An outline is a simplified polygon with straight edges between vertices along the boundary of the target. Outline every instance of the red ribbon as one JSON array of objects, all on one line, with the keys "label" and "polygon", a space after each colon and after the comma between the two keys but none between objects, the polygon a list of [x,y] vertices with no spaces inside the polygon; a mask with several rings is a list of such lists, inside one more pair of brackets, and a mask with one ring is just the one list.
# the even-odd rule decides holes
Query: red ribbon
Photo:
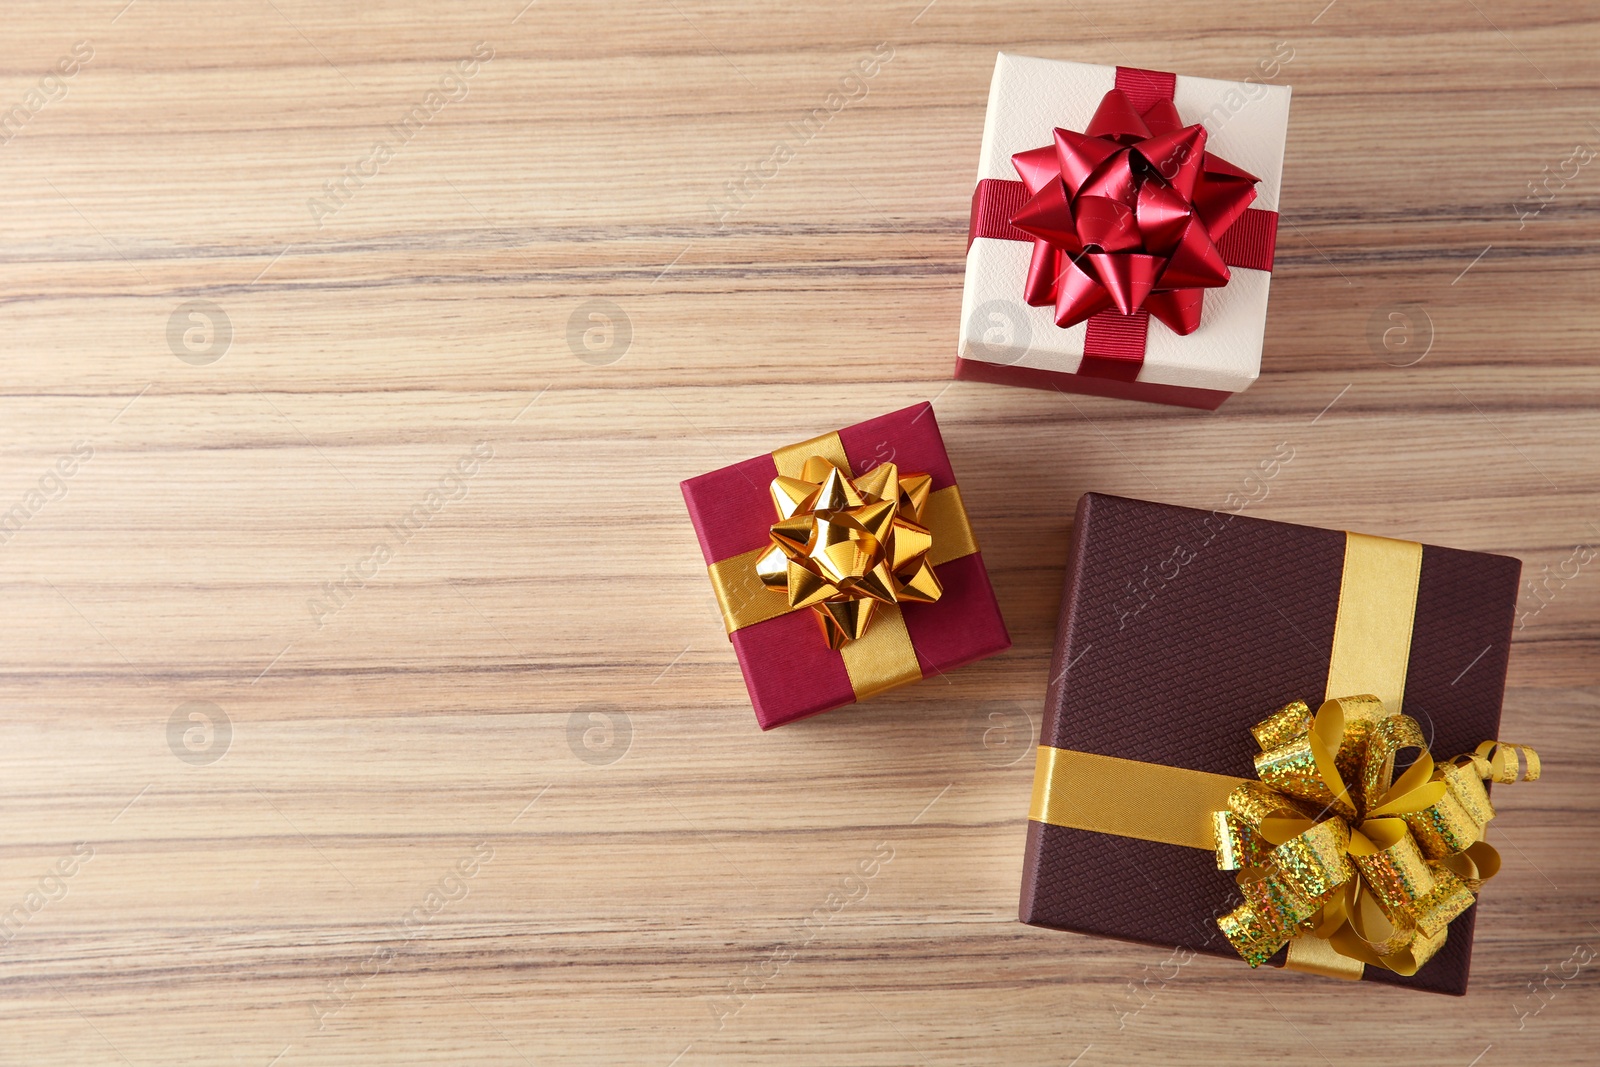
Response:
[{"label": "red ribbon", "polygon": [[1028,305],[1055,307],[1059,327],[1087,323],[1084,356],[1078,374],[1135,381],[1143,362],[1150,315],[1183,336],[1199,327],[1205,289],[1227,285],[1230,266],[1271,271],[1278,213],[1251,208],[1258,178],[1205,150],[1206,132],[1202,125],[1183,126],[1173,103],[1175,74],[1118,66],[1114,89],[1108,92],[1084,132],[1055,129],[1053,144],[1012,156],[1021,181],[982,179],[974,192],[968,243],[979,237],[1030,242],[1034,247],[1023,295]]}]

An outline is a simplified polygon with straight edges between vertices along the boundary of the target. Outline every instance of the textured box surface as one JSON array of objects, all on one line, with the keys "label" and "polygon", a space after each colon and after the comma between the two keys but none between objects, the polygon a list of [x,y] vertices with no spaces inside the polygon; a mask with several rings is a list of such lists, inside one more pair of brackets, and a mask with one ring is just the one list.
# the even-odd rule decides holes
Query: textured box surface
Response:
[{"label": "textured box surface", "polygon": [[[1210,408],[1252,384],[1260,370],[1270,272],[1236,267],[1227,286],[1206,291],[1201,326],[1185,337],[1154,321],[1149,324],[1144,361],[1135,383],[1145,389],[1128,391],[1126,383],[1088,380],[1076,374],[1083,359],[1087,324],[1057,327],[1053,307],[1030,307],[1021,297],[1032,245],[1017,241],[977,237],[968,249],[963,297],[958,376],[1037,387],[1052,386]],[[1054,127],[1083,131],[1117,76],[1112,67],[1002,54],[998,57],[989,98],[978,178],[1016,180],[1013,154],[1051,144]],[[1257,82],[1232,82],[1178,75],[1172,99],[1184,124],[1200,123],[1207,128],[1206,149],[1260,178],[1253,208],[1277,212],[1290,99],[1289,88]]]},{"label": "textured box surface", "polygon": [[[1344,533],[1088,493],[1079,503],[1041,737],[1044,745],[1252,779],[1251,726],[1293,699],[1323,699],[1343,569]],[[1209,851],[1029,822],[1020,918],[1036,925],[1192,949],[1241,961],[1213,921],[1240,901],[1231,873],[1218,871]],[[1436,758],[1449,759],[1497,736],[1520,568],[1516,558],[1424,546],[1402,712],[1418,720]],[[1446,945],[1410,979],[1369,966],[1367,979],[1456,994],[1466,992],[1476,905],[1451,923]]]},{"label": "textured box surface", "polygon": [[[841,653],[828,648],[809,608],[739,629],[730,634],[759,724],[766,729],[855,702],[856,698]],[[979,551],[935,566],[944,593],[932,604],[906,603],[900,609],[923,678],[946,672],[1009,648],[1010,641]],[[769,545],[769,528],[776,519],[769,488],[778,468],[769,453],[682,482],[682,489],[707,565]],[[922,403],[837,431],[853,473],[859,475],[884,462],[895,461],[902,473],[929,473],[934,493],[957,484],[930,404]],[[748,591],[749,596],[774,597],[782,595],[757,586]]]}]

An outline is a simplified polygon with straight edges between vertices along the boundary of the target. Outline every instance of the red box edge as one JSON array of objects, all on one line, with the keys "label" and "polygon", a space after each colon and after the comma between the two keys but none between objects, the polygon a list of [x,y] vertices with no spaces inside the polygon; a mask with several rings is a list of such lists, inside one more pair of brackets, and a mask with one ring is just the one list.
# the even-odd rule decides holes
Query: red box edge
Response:
[{"label": "red box edge", "polygon": [[1068,373],[1024,367],[1006,366],[958,357],[954,375],[956,379],[1019,387],[1154,403],[1199,410],[1215,410],[1235,394],[1225,391],[1142,382],[1125,382],[1073,373]]}]

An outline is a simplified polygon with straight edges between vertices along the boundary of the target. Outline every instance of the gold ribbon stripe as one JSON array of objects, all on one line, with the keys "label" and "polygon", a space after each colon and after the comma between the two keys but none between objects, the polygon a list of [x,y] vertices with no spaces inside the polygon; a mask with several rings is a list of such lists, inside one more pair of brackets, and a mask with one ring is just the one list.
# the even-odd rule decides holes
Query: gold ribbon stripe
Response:
[{"label": "gold ribbon stripe", "polygon": [[977,553],[979,548],[957,485],[952,485],[931,493],[922,515],[934,537],[928,558],[934,567],[958,558]]},{"label": "gold ribbon stripe", "polygon": [[708,567],[708,573],[728,633],[789,613],[791,609],[786,598],[766,588],[757,577],[756,564],[770,549],[770,544],[754,550],[711,563]]},{"label": "gold ribbon stripe", "polygon": [[[1391,713],[1399,713],[1402,707],[1422,558],[1421,543],[1347,532],[1346,549],[1325,698],[1365,692],[1377,696]],[[1286,968],[1348,981],[1361,979],[1365,963],[1338,953],[1327,939],[1297,936],[1289,943]]]},{"label": "gold ribbon stripe", "polygon": [[1347,532],[1346,551],[1325,698],[1329,699],[1352,694],[1376,695],[1391,713],[1401,713],[1423,549],[1419,543]]},{"label": "gold ribbon stripe", "polygon": [[1211,812],[1226,806],[1228,797],[1245,779],[1046,746],[1037,749],[1035,781],[1029,819],[1054,825],[1207,850],[1216,848]]},{"label": "gold ribbon stripe", "polygon": [[923,675],[900,608],[899,604],[879,604],[876,616],[862,636],[843,646],[840,652],[853,690],[858,700],[864,700],[876,693],[921,679]]},{"label": "gold ribbon stripe", "polygon": [[[852,469],[840,438],[837,432],[830,432],[809,440],[776,450],[771,454],[780,477],[801,478],[807,457],[820,456],[848,472]],[[764,552],[770,549],[770,545],[763,548]]]}]

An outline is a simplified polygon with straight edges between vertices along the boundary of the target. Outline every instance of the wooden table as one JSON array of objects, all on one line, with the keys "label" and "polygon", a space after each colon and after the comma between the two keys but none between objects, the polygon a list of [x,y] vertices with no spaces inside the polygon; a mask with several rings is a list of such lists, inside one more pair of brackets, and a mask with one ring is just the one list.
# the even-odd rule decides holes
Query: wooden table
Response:
[{"label": "wooden table", "polygon": [[[0,1060],[7,1064],[964,1064],[1337,1063],[1592,1063],[1600,994],[1596,738],[1600,601],[1595,276],[1600,177],[1593,6],[1477,0],[1420,4],[825,3],[803,11],[684,0],[634,7],[518,1],[399,5],[30,1],[6,7],[1,160],[5,188],[0,509],[23,508],[0,547],[7,624],[0,666],[0,909],[23,908],[0,947]],[[1018,925],[1015,915],[1032,759],[1073,502],[1088,489],[1215,507],[1283,440],[1295,455],[1251,513],[1519,555],[1526,578],[1503,733],[1543,751],[1546,780],[1496,793],[1506,871],[1485,891],[1471,995],[1461,1000],[1332,983]],[[1216,415],[951,381],[967,215],[989,75],[997,49],[1241,79],[1287,47],[1277,79],[1295,87],[1265,372]],[[756,730],[678,492],[681,478],[928,397],[934,400],[1016,647],[983,665],[770,735]],[[792,127],[881,44],[893,57],[808,140]],[[801,925],[864,856],[893,858],[820,929]]]}]

